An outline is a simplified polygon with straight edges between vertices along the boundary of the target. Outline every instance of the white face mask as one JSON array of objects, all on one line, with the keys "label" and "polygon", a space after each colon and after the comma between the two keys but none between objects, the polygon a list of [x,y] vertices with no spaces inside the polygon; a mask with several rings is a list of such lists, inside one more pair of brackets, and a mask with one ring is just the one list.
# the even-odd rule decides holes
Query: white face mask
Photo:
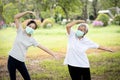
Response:
[{"label": "white face mask", "polygon": [[31,34],[32,35],[34,31],[35,30],[28,26],[26,26],[25,32],[26,30],[27,34]]},{"label": "white face mask", "polygon": [[76,33],[77,38],[78,37],[82,37],[84,34],[84,32],[80,30],[77,30]]}]

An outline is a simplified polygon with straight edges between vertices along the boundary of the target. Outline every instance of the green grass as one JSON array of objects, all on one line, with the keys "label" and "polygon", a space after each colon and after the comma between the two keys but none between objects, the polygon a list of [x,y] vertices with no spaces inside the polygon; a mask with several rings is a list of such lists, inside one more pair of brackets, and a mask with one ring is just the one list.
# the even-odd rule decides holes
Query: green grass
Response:
[{"label": "green grass", "polygon": [[[33,35],[38,42],[43,45],[55,51],[57,51],[61,52],[61,51],[65,52],[67,43],[67,38],[65,28],[65,26],[59,26],[57,25],[53,28],[47,29],[43,29],[41,28],[35,31],[35,34]],[[111,25],[111,26],[99,28],[95,28],[90,26],[89,32],[86,36],[88,37],[99,44],[104,46],[108,46],[112,47],[116,46],[116,47],[120,46],[120,30],[118,26]],[[16,29],[14,28],[8,28],[6,29],[0,30],[0,54],[1,56],[5,56],[9,53],[8,52],[11,48],[14,41],[14,39],[16,35]],[[32,51],[36,50],[36,49],[32,47],[33,48],[28,49],[31,50],[28,52]],[[36,52],[38,52],[37,50]]]},{"label": "green grass", "polygon": [[[86,36],[97,43],[101,45],[112,49],[115,50],[115,53],[113,53],[95,50],[88,52],[93,54],[88,54],[91,66],[91,70],[92,80],[119,80],[120,78],[120,38],[120,26],[110,25],[109,26],[100,28],[100,27],[97,28],[93,27],[90,25],[89,31],[87,35]],[[32,80],[70,80],[70,77],[68,71],[67,66],[64,66],[63,63],[64,57],[59,60],[55,61],[57,60],[51,59],[52,58],[46,60],[47,55],[38,55],[44,53],[40,49],[32,47],[30,47],[28,51],[27,57],[28,59],[26,62],[29,71],[31,76]],[[45,29],[39,28],[39,29],[35,31],[34,35],[33,35],[36,40],[41,44],[54,51],[60,54],[64,54],[65,56],[67,44],[67,38],[66,33],[65,26],[63,26],[55,25],[54,27],[49,29]],[[11,49],[16,35],[16,29],[14,28],[5,28],[7,29],[0,30],[0,57],[5,57],[4,56],[7,58],[9,50]],[[4,73],[4,76],[1,78],[0,79],[7,80],[8,78],[8,74],[7,77]],[[42,56],[46,56],[45,59],[41,60]],[[33,63],[36,59],[37,63]],[[75,30],[76,28],[77,27],[72,28]],[[1,61],[2,58],[0,58]],[[6,65],[5,63],[4,67]]]},{"label": "green grass", "polygon": [[[40,63],[40,67],[44,70],[44,72],[40,74],[45,74],[52,78],[52,80],[59,80],[57,79],[62,80],[70,80],[70,78],[68,77],[70,77],[68,73],[67,67],[63,65],[63,60],[58,61],[52,60],[48,60],[46,61],[42,61],[44,62]],[[42,79],[42,78],[41,77],[41,79]],[[49,78],[48,77],[48,79],[49,79]]]},{"label": "green grass", "polygon": [[[102,76],[102,79],[100,80],[119,80],[120,78],[120,64],[119,66],[120,62],[119,63],[120,59],[120,50],[119,52],[113,53],[101,53],[103,54],[89,56],[90,61],[91,65],[91,71],[92,75],[97,76]],[[94,60],[93,58],[94,56]]]},{"label": "green grass", "polygon": [[[105,52],[106,53],[97,54],[99,55],[93,54],[89,54],[88,56],[90,60],[91,66],[91,72],[92,80],[119,80],[120,78],[120,67],[119,63],[120,65],[119,59],[120,61],[120,54],[119,54],[120,52],[115,53],[111,53]],[[63,63],[63,59],[59,61],[51,60],[45,60],[39,63],[39,68],[43,71],[39,71],[35,73],[33,73],[32,77],[33,79],[42,80],[70,80],[70,78],[67,67],[68,66],[64,66]]]},{"label": "green grass", "polygon": [[120,40],[120,27],[117,26],[117,27],[113,25],[111,25],[107,27],[98,28],[94,28],[92,27],[89,32],[88,37],[89,37],[98,43],[102,45],[109,46],[120,46],[120,43],[118,43]]}]

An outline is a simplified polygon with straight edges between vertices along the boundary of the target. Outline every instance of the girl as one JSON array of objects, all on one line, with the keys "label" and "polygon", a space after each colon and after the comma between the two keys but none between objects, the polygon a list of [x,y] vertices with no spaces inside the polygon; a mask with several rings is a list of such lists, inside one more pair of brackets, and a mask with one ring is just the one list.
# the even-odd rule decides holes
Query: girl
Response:
[{"label": "girl", "polygon": [[43,50],[54,57],[56,57],[54,53],[48,49],[38,43],[32,36],[32,35],[37,28],[37,25],[35,21],[33,20],[32,20],[29,22],[28,23],[25,29],[22,29],[22,25],[20,24],[19,19],[23,16],[27,14],[31,14],[35,15],[35,13],[31,11],[25,11],[27,12],[23,12],[15,15],[14,17],[15,23],[17,30],[17,35],[15,39],[13,47],[9,53],[8,64],[8,69],[10,77],[10,80],[16,80],[16,69],[20,72],[24,79],[25,80],[31,80],[30,77],[30,76],[26,67],[25,63],[25,59],[27,50],[30,46],[34,46],[39,48]]},{"label": "girl", "polygon": [[[87,38],[85,36],[88,31],[88,26],[85,22],[84,24],[85,21],[81,20],[77,20],[75,21],[74,21],[70,23],[67,24],[66,28],[68,35],[68,42],[67,53],[64,61],[65,62],[63,63],[68,65],[69,72],[72,79],[73,80],[91,80],[90,71],[90,67],[88,59],[86,53],[85,53],[87,49],[91,48],[95,48],[107,51],[112,52],[112,50],[107,49],[100,46]],[[75,33],[71,28],[71,27],[79,23],[81,23],[78,27],[77,31]]]}]

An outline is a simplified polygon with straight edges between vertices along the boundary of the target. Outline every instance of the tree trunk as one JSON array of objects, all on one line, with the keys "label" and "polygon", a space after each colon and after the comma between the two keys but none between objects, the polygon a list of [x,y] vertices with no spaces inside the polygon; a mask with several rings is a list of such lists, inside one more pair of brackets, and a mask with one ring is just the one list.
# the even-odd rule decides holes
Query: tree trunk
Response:
[{"label": "tree trunk", "polygon": [[96,20],[97,14],[97,1],[99,0],[95,0],[92,2],[93,10],[94,17]]},{"label": "tree trunk", "polygon": [[67,21],[69,19],[67,10],[63,7],[62,8],[66,16]]},{"label": "tree trunk", "polygon": [[88,16],[87,10],[88,0],[81,0],[81,1],[83,4],[82,14],[82,18],[85,20],[87,20]]}]

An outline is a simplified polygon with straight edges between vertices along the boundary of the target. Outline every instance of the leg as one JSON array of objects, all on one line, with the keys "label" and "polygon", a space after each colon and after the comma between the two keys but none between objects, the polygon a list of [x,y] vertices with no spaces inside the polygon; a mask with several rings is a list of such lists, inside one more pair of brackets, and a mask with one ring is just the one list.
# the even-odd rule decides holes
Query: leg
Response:
[{"label": "leg", "polygon": [[30,77],[30,76],[24,62],[22,62],[18,65],[20,66],[17,66],[18,71],[20,72],[24,79],[25,80],[31,80]]},{"label": "leg", "polygon": [[90,69],[88,68],[84,68],[83,71],[83,80],[91,80]]},{"label": "leg", "polygon": [[73,80],[82,80],[81,77],[82,77],[81,72],[78,67],[75,67],[68,65],[69,72],[72,79]]},{"label": "leg", "polygon": [[9,55],[8,61],[7,68],[8,66],[8,71],[10,76],[10,80],[16,80],[16,67],[15,60],[10,56]]}]

